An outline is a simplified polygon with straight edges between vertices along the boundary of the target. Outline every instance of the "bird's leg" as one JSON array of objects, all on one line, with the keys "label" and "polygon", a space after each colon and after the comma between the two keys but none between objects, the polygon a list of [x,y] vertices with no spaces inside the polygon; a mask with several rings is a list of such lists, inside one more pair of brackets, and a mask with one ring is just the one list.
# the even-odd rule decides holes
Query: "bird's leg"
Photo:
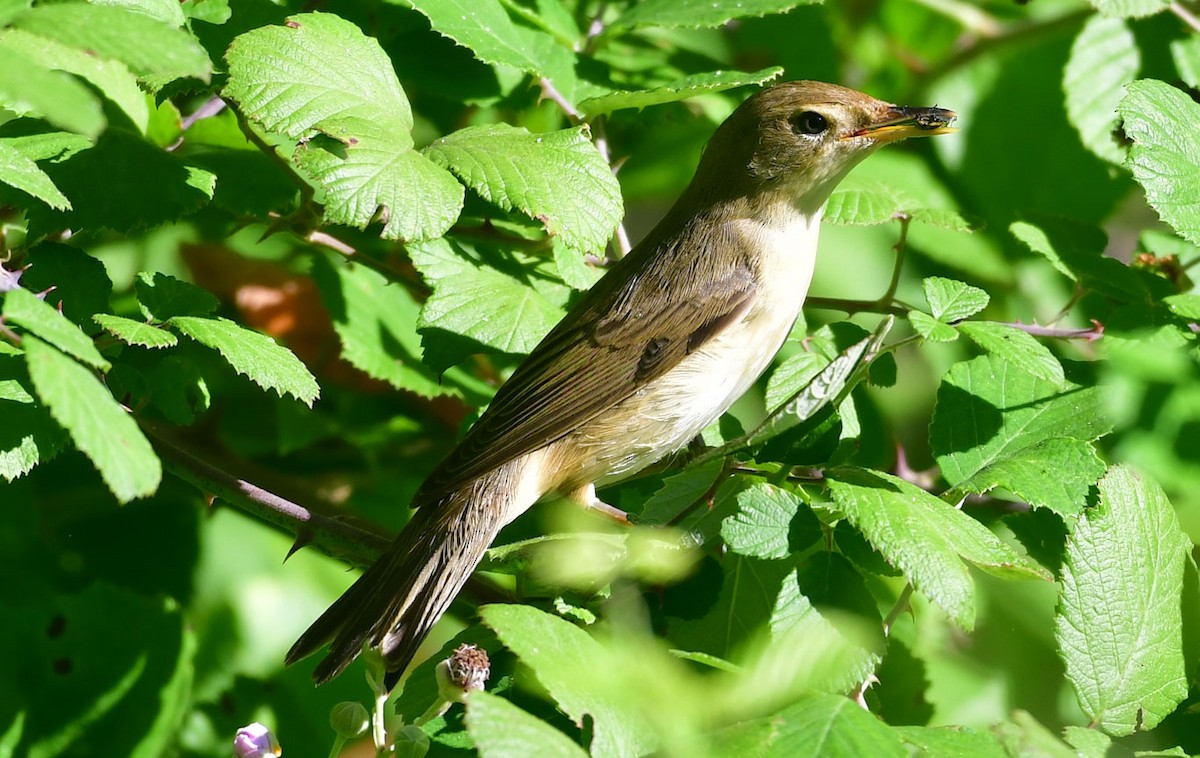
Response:
[{"label": "bird's leg", "polygon": [[608,516],[617,522],[628,525],[629,521],[627,513],[622,510],[604,502],[596,495],[594,483],[587,483],[568,494],[567,498],[586,508],[594,509]]}]

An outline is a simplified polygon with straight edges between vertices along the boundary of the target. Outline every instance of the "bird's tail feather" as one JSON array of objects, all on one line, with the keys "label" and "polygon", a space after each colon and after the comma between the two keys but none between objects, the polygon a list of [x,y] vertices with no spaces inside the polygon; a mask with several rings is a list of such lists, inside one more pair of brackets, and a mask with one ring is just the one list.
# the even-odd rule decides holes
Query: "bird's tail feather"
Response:
[{"label": "bird's tail feather", "polygon": [[298,639],[285,658],[289,664],[308,656],[332,640],[329,652],[313,673],[318,685],[338,675],[357,657],[365,642],[380,649],[389,672],[385,680],[389,688],[398,680],[433,625],[437,622],[480,561],[505,520],[513,489],[508,482],[492,481],[496,477],[486,476],[436,502],[421,507],[381,557]]}]

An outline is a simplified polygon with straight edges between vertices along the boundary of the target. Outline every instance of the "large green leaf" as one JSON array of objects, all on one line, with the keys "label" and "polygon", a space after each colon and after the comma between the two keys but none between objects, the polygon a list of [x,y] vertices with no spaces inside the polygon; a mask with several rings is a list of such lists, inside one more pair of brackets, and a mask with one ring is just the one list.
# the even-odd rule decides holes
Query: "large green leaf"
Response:
[{"label": "large green leaf", "polygon": [[1155,14],[1165,10],[1169,7],[1169,0],[1090,0],[1093,6],[1104,15],[1116,18],[1136,18]]},{"label": "large green leaf", "polygon": [[1119,111],[1124,121],[1124,131],[1133,142],[1127,161],[1134,176],[1144,189],[1147,201],[1174,230],[1194,244],[1200,244],[1200,132],[1194,126],[1200,122],[1200,106],[1182,91],[1163,82],[1154,80],[1140,80],[1127,86],[1128,93],[1120,104]]},{"label": "large green leaf", "polygon": [[1089,19],[1075,39],[1064,73],[1063,88],[1066,95],[1067,115],[1086,147],[1100,157],[1114,163],[1122,163],[1127,152],[1115,136],[1118,125],[1117,107],[1124,93],[1125,86],[1135,77],[1140,66],[1140,56],[1136,39],[1124,20],[1097,15]]},{"label": "large green leaf", "polygon": [[609,27],[615,31],[645,26],[698,28],[719,26],[733,19],[762,16],[786,12],[797,6],[819,0],[645,0],[634,4]]},{"label": "large green leaf", "polygon": [[589,116],[602,115],[613,111],[632,108],[642,109],[650,106],[683,100],[703,93],[716,92],[743,86],[763,84],[779,77],[784,71],[779,67],[770,67],[751,73],[736,71],[720,71],[695,74],[658,86],[639,90],[616,90],[582,99],[578,105],[579,110]]},{"label": "large green leaf", "polygon": [[959,325],[959,330],[982,348],[1006,360],[1026,372],[1059,386],[1065,381],[1062,366],[1048,349],[1029,334],[1013,326],[990,322],[967,322]]},{"label": "large green leaf", "polygon": [[87,50],[76,48],[54,40],[18,29],[10,29],[0,33],[0,46],[22,52],[32,60],[44,66],[76,75],[95,87],[103,96],[117,106],[136,128],[144,133],[149,123],[149,109],[145,95],[129,68],[119,61],[98,57]]},{"label": "large green leaf", "polygon": [[1154,284],[1166,288],[1166,281],[1152,276],[1147,277],[1139,276],[1139,272],[1104,254],[1108,238],[1101,229],[1094,225],[1054,217],[1036,217],[1029,220],[1017,221],[1010,225],[1009,230],[1016,238],[1035,252],[1043,256],[1064,275],[1084,286],[1119,300],[1138,299],[1150,299]]},{"label": "large green leaf", "polygon": [[88,456],[113,494],[123,503],[152,494],[158,487],[162,474],[161,463],[134,420],[118,403],[92,372],[37,338],[27,336],[23,342],[30,376],[37,394],[56,421],[66,429],[78,449]]},{"label": "large green leaf", "polygon": [[958,281],[939,277],[928,277],[922,280],[922,287],[933,316],[944,323],[952,323],[969,317],[984,309],[990,301],[988,294],[983,290]]},{"label": "large green leaf", "polygon": [[190,77],[208,81],[212,72],[212,63],[196,38],[186,31],[141,13],[114,5],[72,2],[40,5],[18,16],[12,24],[16,27],[106,59],[118,60],[138,75],[152,75],[168,81],[179,78]]},{"label": "large green leaf", "polygon": [[1027,578],[1051,578],[1045,570],[1018,554],[980,523],[953,506],[912,484],[881,472],[842,468],[827,472],[831,493],[838,508],[888,562],[902,571],[917,589],[942,608],[962,628],[970,630],[975,622],[974,587],[964,560],[994,573]]},{"label": "large green leaf", "polygon": [[537,280],[531,264],[519,259],[504,261],[500,253],[491,251],[498,259],[494,265],[476,250],[442,239],[407,246],[412,261],[433,289],[433,294],[425,303],[418,325],[424,336],[425,362],[438,373],[477,352],[528,353],[564,315],[563,306],[570,291],[566,286]]},{"label": "large green leaf", "polygon": [[16,324],[39,336],[59,349],[100,370],[108,370],[111,364],[98,352],[91,338],[56,309],[27,290],[18,288],[8,292],[4,297],[3,318]]},{"label": "large green leaf", "polygon": [[176,316],[205,316],[214,312],[219,306],[219,300],[209,292],[195,285],[160,272],[140,272],[135,280],[134,287],[141,311],[147,320],[166,321]]},{"label": "large green leaf", "polygon": [[761,758],[861,758],[866,755],[875,758],[905,758],[908,754],[901,740],[879,719],[848,698],[831,695],[820,695],[806,698],[774,714],[730,727],[716,734],[716,754],[728,756],[755,756]]},{"label": "large green leaf", "polygon": [[591,718],[593,734],[591,752],[598,755],[636,755],[654,750],[655,744],[644,719],[619,702],[612,700],[587,672],[596,672],[605,665],[608,653],[584,631],[566,621],[528,606],[512,605],[490,605],[479,609],[482,619],[536,676],[546,691],[577,726],[583,727],[585,715]]},{"label": "large green leaf", "polygon": [[524,129],[503,124],[494,124],[466,128],[435,141],[423,151],[435,162],[449,170],[483,197],[507,210],[515,209],[544,223],[550,233],[560,236],[569,246],[582,251],[601,252],[621,220],[622,208],[620,187],[607,163],[590,141],[586,129],[578,128],[535,134]]},{"label": "large green leaf", "polygon": [[35,162],[24,155],[13,146],[4,141],[0,141],[0,181],[24,192],[44,202],[51,207],[57,209],[69,209],[71,205],[69,200],[61,193],[47,174],[39,168]]},{"label": "large green leaf", "polygon": [[804,517],[799,517],[804,504],[796,493],[765,483],[757,483],[737,493],[738,510],[722,522],[721,535],[731,551],[747,557],[770,559],[784,558],[804,547],[806,542],[815,542],[820,536],[819,526],[809,510],[803,510]]},{"label": "large green leaf", "polygon": [[94,316],[95,322],[111,334],[126,343],[154,349],[174,346],[177,342],[177,338],[172,333],[153,325],[114,315],[101,313]]},{"label": "large green leaf", "polygon": [[1087,492],[1104,469],[1090,443],[1110,430],[1111,424],[1104,416],[1100,389],[1069,384],[1064,388],[1034,376],[996,356],[983,356],[951,367],[939,388],[934,416],[930,429],[930,442],[945,478],[959,492],[985,492],[999,485],[1032,503],[1067,515],[1079,513],[1086,501]]},{"label": "large green leaf", "polygon": [[[191,165],[128,130],[110,129],[102,134],[94,147],[76,152],[59,161],[45,162],[41,166],[71,203],[71,211],[61,212],[38,206],[29,210],[31,233],[44,234],[67,228],[95,230],[105,228],[122,233],[158,225],[194,211],[212,198],[216,177],[209,172]],[[70,149],[61,139],[54,139],[61,148]]]},{"label": "large green leaf", "polygon": [[[755,638],[776,612],[778,599],[785,581],[794,568],[789,561],[748,558],[730,552],[720,560],[720,586],[715,599],[711,597],[716,579],[712,574],[699,573],[692,581],[704,583],[693,586],[686,582],[675,587],[672,591],[683,595],[685,599],[706,609],[697,614],[690,608],[678,618],[670,618],[668,632],[674,645],[682,649],[730,658],[748,642]],[[702,586],[705,596],[699,598],[692,596]]]},{"label": "large green leaf", "polygon": [[[269,129],[306,142],[295,150],[295,164],[323,188],[326,221],[363,228],[379,217],[385,238],[410,240],[442,236],[457,217],[462,206],[463,189],[451,175],[413,149],[411,108],[386,55],[375,40],[365,36],[355,25],[331,14],[311,13],[289,17],[288,25],[258,28],[237,37],[226,54],[231,75],[223,93],[238,103],[245,115]],[[309,139],[319,134],[328,139]]]},{"label": "large green leaf", "polygon": [[38,63],[23,50],[9,42],[8,35],[0,36],[0,69],[6,73],[0,79],[0,106],[19,114],[43,118],[55,127],[93,137],[104,129],[106,122],[99,99],[85,86],[71,76]]},{"label": "large green leaf", "polygon": [[1181,609],[1185,562],[1192,545],[1181,530],[1170,501],[1159,486],[1128,467],[1116,467],[1099,481],[1099,505],[1083,513],[1068,541],[1055,632],[1071,683],[1087,716],[1110,735],[1121,736],[1152,729],[1186,697],[1188,690],[1182,644],[1184,636]]},{"label": "large green leaf", "polygon": [[224,318],[205,318],[190,316],[177,316],[170,319],[168,326],[200,343],[218,351],[238,373],[246,376],[263,388],[274,390],[281,396],[288,394],[311,406],[320,393],[320,389],[314,377],[293,353],[265,335],[246,328]]},{"label": "large green leaf", "polygon": [[486,63],[508,66],[523,72],[552,79],[559,90],[569,94],[573,77],[572,69],[574,57],[569,50],[557,44],[552,36],[517,26],[509,16],[500,0],[410,0],[412,6],[428,18],[434,30],[472,51],[477,58]]},{"label": "large green leaf", "polygon": [[550,758],[585,758],[589,754],[560,731],[504,699],[483,691],[472,693],[467,703],[466,724],[475,746],[483,758],[522,758],[535,755]]},{"label": "large green leaf", "polygon": [[29,389],[31,383],[23,362],[18,355],[0,354],[0,416],[6,420],[0,428],[0,477],[10,481],[26,474],[37,465],[53,458],[63,446],[66,437],[44,406],[39,404]]},{"label": "large green leaf", "polygon": [[453,394],[455,388],[441,384],[437,376],[421,362],[420,337],[416,329],[420,305],[399,285],[389,285],[382,275],[361,266],[335,266],[322,257],[314,262],[313,275],[320,289],[322,300],[332,319],[333,326],[342,342],[342,357],[371,377],[426,397]]}]

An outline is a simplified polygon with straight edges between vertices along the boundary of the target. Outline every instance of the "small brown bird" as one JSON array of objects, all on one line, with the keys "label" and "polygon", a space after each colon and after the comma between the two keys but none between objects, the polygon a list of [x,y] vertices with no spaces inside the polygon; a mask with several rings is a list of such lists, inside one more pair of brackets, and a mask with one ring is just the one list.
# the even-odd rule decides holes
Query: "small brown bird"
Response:
[{"label": "small brown bird", "polygon": [[330,651],[314,672],[318,684],[338,675],[367,643],[380,649],[388,667],[387,686],[394,686],[433,624],[441,617],[501,528],[548,493],[557,492],[592,507],[610,509],[597,499],[594,485],[620,479],[683,447],[751,386],[769,364],[797,319],[813,273],[820,220],[830,193],[849,170],[879,146],[908,137],[947,133],[956,114],[945,109],[899,107],[837,85],[800,80],[771,87],[751,96],[714,132],[692,182],[667,215],[630,254],[616,264],[540,343],[500,389],[485,413],[425,482],[411,503],[417,511],[383,556],[299,638],[286,658],[290,664],[333,640]]}]

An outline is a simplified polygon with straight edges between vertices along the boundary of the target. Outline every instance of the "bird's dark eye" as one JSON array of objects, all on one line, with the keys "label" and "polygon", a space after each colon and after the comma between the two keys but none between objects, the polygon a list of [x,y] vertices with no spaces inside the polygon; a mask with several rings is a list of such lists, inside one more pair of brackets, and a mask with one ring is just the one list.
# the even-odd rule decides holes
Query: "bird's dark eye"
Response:
[{"label": "bird's dark eye", "polygon": [[822,115],[814,111],[802,111],[792,115],[789,120],[793,131],[798,134],[813,135],[817,135],[825,131],[828,127],[828,120]]}]

